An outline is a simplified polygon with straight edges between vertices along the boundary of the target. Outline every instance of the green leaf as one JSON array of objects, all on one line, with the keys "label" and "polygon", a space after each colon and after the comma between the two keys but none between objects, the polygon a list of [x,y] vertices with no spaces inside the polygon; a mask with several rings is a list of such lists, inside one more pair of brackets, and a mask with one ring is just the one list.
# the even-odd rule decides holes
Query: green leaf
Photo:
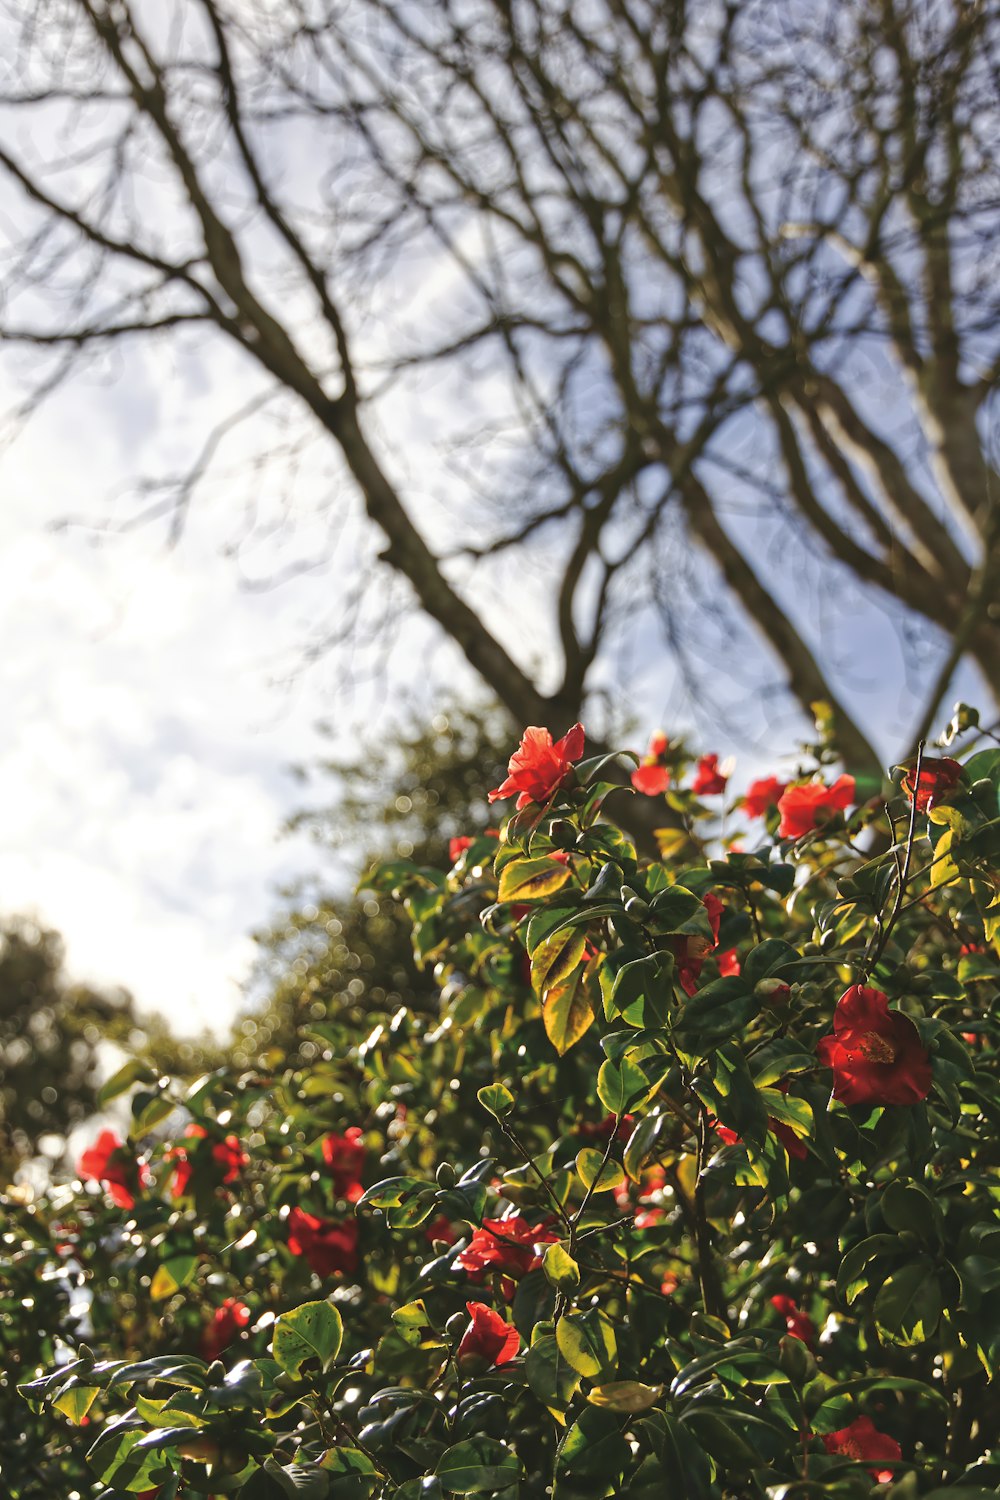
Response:
[{"label": "green leaf", "polygon": [[100,1435],[87,1454],[87,1460],[99,1480],[117,1490],[141,1491],[154,1488],[172,1478],[172,1470],[161,1452],[146,1450],[135,1451],[144,1434],[141,1428],[122,1422],[109,1427]]},{"label": "green leaf", "polygon": [[875,1299],[874,1318],[881,1335],[902,1346],[911,1346],[927,1342],[937,1329],[942,1309],[941,1291],[930,1257],[921,1255],[913,1262],[897,1270],[884,1282]]},{"label": "green leaf", "polygon": [[580,1374],[570,1363],[562,1352],[554,1334],[543,1334],[532,1342],[525,1357],[524,1370],[528,1385],[533,1394],[561,1421],[580,1385]]},{"label": "green leaf", "polygon": [[538,900],[555,893],[570,879],[570,871],[567,867],[547,857],[526,859],[518,858],[506,865],[501,873],[498,886],[498,897],[501,902],[511,903]]},{"label": "green leaf", "polygon": [[614,1373],[617,1362],[617,1342],[613,1323],[606,1313],[595,1307],[583,1313],[568,1313],[559,1320],[556,1329],[556,1339],[560,1351],[571,1366],[584,1378],[594,1380]]},{"label": "green leaf", "polygon": [[597,1090],[600,1101],[609,1112],[619,1117],[642,1106],[656,1091],[669,1068],[669,1059],[658,1054],[654,1059],[643,1059],[651,1063],[651,1070],[644,1069],[640,1064],[627,1057],[616,1060],[609,1060],[602,1064],[598,1075]]},{"label": "green leaf", "polygon": [[306,1362],[315,1358],[324,1372],[334,1365],[342,1343],[343,1327],[341,1315],[329,1301],[316,1301],[303,1304],[278,1318],[275,1324],[272,1345],[273,1357],[286,1373],[297,1376]]},{"label": "green leaf", "polygon": [[720,978],[700,990],[688,1000],[674,1029],[674,1038],[678,1047],[689,1056],[704,1057],[721,1042],[740,1033],[760,1012],[763,1003],[748,986],[746,979],[742,976]]},{"label": "green leaf", "polygon": [[502,1084],[496,1083],[479,1089],[477,1093],[477,1098],[482,1106],[499,1121],[514,1108],[515,1100],[513,1094]]},{"label": "green leaf", "polygon": [[917,1184],[892,1181],[884,1190],[879,1201],[884,1219],[889,1228],[900,1232],[910,1230],[927,1243],[937,1242],[941,1218],[940,1210],[928,1192]]},{"label": "green leaf", "polygon": [[[557,1482],[568,1477],[585,1479],[589,1485],[594,1481],[614,1483],[618,1481],[632,1454],[623,1436],[621,1418],[611,1411],[588,1405],[569,1430],[559,1447],[556,1468]],[[606,1488],[595,1493],[609,1493]]]},{"label": "green leaf", "polygon": [[264,1472],[274,1481],[282,1495],[291,1500],[326,1500],[330,1487],[329,1475],[317,1465],[305,1465],[294,1463],[282,1466],[272,1457],[268,1457],[263,1466]]},{"label": "green leaf", "polygon": [[516,1485],[520,1476],[520,1466],[516,1453],[498,1441],[484,1437],[477,1437],[448,1448],[436,1465],[436,1474],[445,1490],[451,1494],[497,1493]]},{"label": "green leaf", "polygon": [[544,1254],[542,1267],[547,1280],[559,1290],[568,1291],[576,1290],[580,1283],[580,1270],[576,1261],[560,1243],[554,1243],[549,1245]]},{"label": "green leaf", "polygon": [[669,1118],[666,1113],[651,1113],[643,1116],[635,1126],[626,1145],[623,1158],[623,1164],[627,1175],[636,1183],[640,1180],[643,1168],[648,1158],[656,1152],[658,1143],[668,1128]]},{"label": "green leaf", "polygon": [[137,1082],[151,1083],[155,1082],[157,1075],[147,1064],[133,1057],[109,1078],[97,1093],[97,1107],[103,1109],[106,1105],[126,1091]]},{"label": "green leaf", "polygon": [[697,934],[712,938],[711,926],[701,897],[681,885],[673,885],[656,894],[650,903],[649,926],[660,935]]},{"label": "green leaf", "polygon": [[443,1340],[438,1336],[433,1327],[423,1298],[408,1303],[394,1310],[391,1317],[399,1335],[407,1345],[417,1348],[440,1348],[445,1346]]},{"label": "green leaf", "polygon": [[176,1102],[163,1089],[154,1092],[140,1089],[134,1095],[131,1101],[131,1108],[133,1119],[133,1134],[138,1138],[148,1133],[170,1116],[176,1108]]},{"label": "green leaf", "polygon": [[900,1248],[898,1237],[893,1234],[878,1234],[867,1238],[851,1248],[845,1255],[841,1263],[837,1278],[837,1294],[843,1300],[850,1305],[861,1292],[867,1288],[876,1273],[868,1269],[879,1259],[898,1255]]},{"label": "green leaf", "polygon": [[61,1394],[53,1400],[52,1406],[66,1417],[75,1425],[79,1426],[88,1413],[99,1392],[99,1388],[77,1385]]}]

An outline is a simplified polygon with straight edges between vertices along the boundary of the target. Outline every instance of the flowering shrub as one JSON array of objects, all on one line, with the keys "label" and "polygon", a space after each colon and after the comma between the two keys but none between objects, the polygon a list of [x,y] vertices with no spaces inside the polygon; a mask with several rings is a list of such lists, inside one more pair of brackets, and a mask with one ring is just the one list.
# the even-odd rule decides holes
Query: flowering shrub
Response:
[{"label": "flowering shrub", "polygon": [[[634,780],[637,794],[665,800],[661,858],[644,858],[602,811],[620,786],[610,757],[588,758],[578,725],[561,740],[529,728],[494,799],[517,798],[499,841],[475,830],[452,841],[450,870],[394,861],[373,878],[406,905],[417,959],[437,978],[438,1013],[373,1016],[363,1035],[347,1033],[334,1016],[312,1027],[316,1058],[308,1070],[214,1075],[186,1090],[128,1068],[105,1093],[131,1093],[132,1137],[88,1157],[89,1187],[65,1186],[37,1205],[9,1204],[3,1269],[7,1339],[23,1341],[20,1436],[49,1491],[23,1477],[18,1493],[403,1500],[466,1495],[792,1500],[815,1496],[972,1497],[1000,1492],[996,1368],[1000,1354],[1000,1089],[997,1072],[1000,899],[1000,748],[901,768],[886,800],[817,765],[786,781],[767,776],[731,802],[718,761],[656,736]],[[30,1332],[16,1333],[15,1301],[44,1287]]]}]

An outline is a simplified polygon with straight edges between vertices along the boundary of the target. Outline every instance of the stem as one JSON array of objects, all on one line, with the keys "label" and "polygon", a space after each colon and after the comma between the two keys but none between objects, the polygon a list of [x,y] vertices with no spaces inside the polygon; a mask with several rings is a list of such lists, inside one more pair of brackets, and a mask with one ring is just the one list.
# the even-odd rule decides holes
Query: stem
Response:
[{"label": "stem", "polygon": [[[877,914],[875,932],[859,967],[859,980],[865,980],[876,967],[893,928],[901,913],[911,863],[916,831],[917,803],[925,743],[922,739],[918,745],[911,801],[909,823],[905,847],[901,862],[897,862],[897,878],[893,906],[887,921],[883,923],[881,913]],[[894,829],[892,838],[895,845]]]},{"label": "stem", "polygon": [[703,1171],[707,1155],[708,1129],[704,1109],[699,1114],[697,1172],[693,1207],[699,1281],[704,1309],[707,1314],[724,1322],[728,1313],[711,1242],[711,1231],[708,1222],[704,1199]]}]

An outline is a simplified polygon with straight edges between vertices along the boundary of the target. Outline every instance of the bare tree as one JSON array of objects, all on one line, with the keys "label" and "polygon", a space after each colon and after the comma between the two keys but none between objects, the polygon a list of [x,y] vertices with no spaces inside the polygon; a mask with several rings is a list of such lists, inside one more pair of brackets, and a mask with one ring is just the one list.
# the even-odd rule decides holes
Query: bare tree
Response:
[{"label": "bare tree", "polygon": [[[271,404],[300,426],[280,454],[317,444],[330,449],[383,541],[379,556],[519,721],[566,725],[592,690],[600,656],[638,614],[655,612],[670,643],[698,670],[691,617],[678,603],[694,551],[697,578],[765,642],[768,665],[801,704],[830,703],[842,754],[858,770],[879,760],[812,647],[800,585],[764,553],[793,539],[817,552],[835,589],[845,579],[929,632],[941,659],[918,720],[930,720],[964,657],[1000,692],[1000,515],[987,426],[999,355],[997,254],[1000,11],[977,0],[452,0],[41,0],[33,7],[6,0],[0,69],[1,168],[16,192],[4,256],[0,335],[27,352],[25,412],[109,348],[133,340],[223,340],[238,348],[256,379],[249,404],[229,416],[179,474],[144,485],[138,515],[167,514],[176,528],[232,427]],[[562,666],[550,681],[515,658],[481,602],[510,558],[545,571]],[[454,406],[441,471],[415,489],[389,433],[392,416],[433,381]],[[348,503],[340,483],[331,485],[331,514]],[[424,276],[445,290],[429,301]]]}]

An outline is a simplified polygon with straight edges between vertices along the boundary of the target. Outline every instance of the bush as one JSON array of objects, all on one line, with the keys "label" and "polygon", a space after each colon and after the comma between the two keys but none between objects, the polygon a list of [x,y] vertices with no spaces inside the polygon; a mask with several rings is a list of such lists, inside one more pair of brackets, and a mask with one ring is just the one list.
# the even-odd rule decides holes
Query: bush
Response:
[{"label": "bush", "polygon": [[995,1369],[1000,1351],[997,1011],[1000,913],[1000,748],[956,760],[920,754],[882,799],[820,768],[785,787],[768,777],[723,813],[726,779],[714,756],[697,762],[658,735],[633,777],[638,794],[664,800],[660,858],[643,858],[601,811],[615,784],[610,758],[585,760],[581,730],[558,742],[530,730],[494,800],[519,799],[498,841],[486,833],[452,841],[450,870],[395,860],[372,878],[405,905],[417,960],[438,984],[438,1013],[370,1014],[361,1033],[335,1012],[307,1027],[317,1055],[308,1068],[214,1073],[186,1090],[130,1064],[104,1094],[131,1093],[132,1137],[99,1139],[83,1166],[103,1186],[68,1184],[36,1204],[8,1202],[2,1288],[8,1383],[0,1466],[13,1495],[237,1495],[246,1500],[426,1500],[453,1495],[750,1497],[867,1496],[878,1483],[896,1498],[1000,1493]]}]

